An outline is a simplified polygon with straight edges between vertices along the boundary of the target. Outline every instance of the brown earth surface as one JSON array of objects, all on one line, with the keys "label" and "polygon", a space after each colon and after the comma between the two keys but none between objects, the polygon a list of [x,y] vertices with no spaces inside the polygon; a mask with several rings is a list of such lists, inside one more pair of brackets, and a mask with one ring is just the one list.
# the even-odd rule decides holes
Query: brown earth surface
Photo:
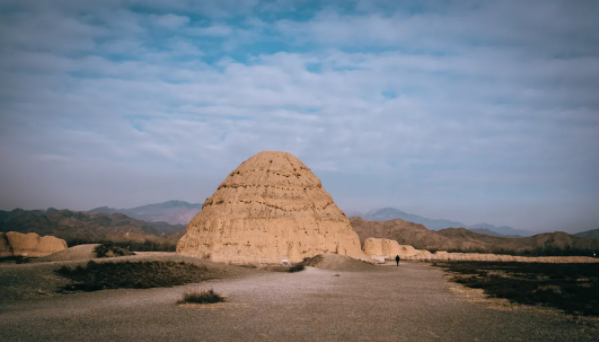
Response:
[{"label": "brown earth surface", "polygon": [[246,263],[268,263],[279,264],[285,259],[294,263],[301,262],[303,258],[321,254],[338,254],[361,258],[366,258],[361,250],[359,238],[352,229],[346,216],[335,204],[318,179],[301,161],[289,153],[270,151],[258,153],[245,161],[229,175],[218,187],[215,193],[204,202],[202,211],[188,224],[185,236],[177,244],[177,253],[202,257],[221,262]]},{"label": "brown earth surface", "polygon": [[[372,266],[373,272],[351,272],[331,271],[309,267],[299,273],[272,273],[196,260],[222,268],[221,279],[171,288],[159,288],[143,290],[109,290],[87,293],[35,295],[26,300],[12,300],[0,296],[0,336],[7,341],[81,341],[98,340],[123,341],[412,341],[596,341],[599,334],[597,322],[589,319],[578,320],[551,310],[540,310],[533,307],[497,305],[495,301],[486,300],[459,286],[446,281],[441,270],[422,263],[401,262],[399,268],[394,265]],[[16,279],[15,285],[44,286],[60,263],[0,266],[0,287],[9,279]],[[176,305],[185,292],[210,289],[227,297],[227,302],[211,305]],[[171,255],[158,259],[193,258]],[[148,256],[124,257],[141,261]]]}]

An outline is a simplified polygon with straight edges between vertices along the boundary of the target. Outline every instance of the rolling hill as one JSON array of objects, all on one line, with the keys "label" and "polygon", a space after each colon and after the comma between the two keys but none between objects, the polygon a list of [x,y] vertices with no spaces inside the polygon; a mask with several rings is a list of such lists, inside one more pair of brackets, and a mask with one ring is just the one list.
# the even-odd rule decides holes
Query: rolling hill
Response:
[{"label": "rolling hill", "polygon": [[385,238],[395,240],[402,244],[411,245],[418,249],[454,250],[475,250],[493,252],[510,252],[521,253],[541,249],[564,249],[585,251],[595,249],[599,250],[599,240],[578,237],[562,232],[545,233],[528,237],[514,238],[490,236],[476,233],[464,228],[448,228],[436,232],[428,229],[422,225],[398,219],[386,221],[368,221],[358,217],[351,217],[350,222],[362,241],[369,237]]},{"label": "rolling hill", "polygon": [[162,221],[173,225],[180,224],[186,225],[201,210],[202,205],[197,203],[190,203],[182,201],[173,200],[167,202],[152,204],[126,209],[119,209],[103,206],[87,211],[90,212],[96,212],[108,214],[121,213],[135,219],[142,220],[148,222],[158,222]]},{"label": "rolling hill", "polygon": [[484,228],[468,228],[468,230],[479,234],[491,236],[500,237],[517,238],[522,236],[516,235],[503,235],[494,231]]},{"label": "rolling hill", "polygon": [[574,236],[584,238],[588,238],[599,239],[599,229],[593,229],[595,230],[591,230],[573,234]]}]

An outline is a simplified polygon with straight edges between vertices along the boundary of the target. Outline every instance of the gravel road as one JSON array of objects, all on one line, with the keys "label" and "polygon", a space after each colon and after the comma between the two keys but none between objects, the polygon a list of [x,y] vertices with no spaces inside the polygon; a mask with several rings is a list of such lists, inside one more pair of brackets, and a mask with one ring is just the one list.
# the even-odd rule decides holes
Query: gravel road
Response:
[{"label": "gravel road", "polygon": [[[363,341],[599,341],[599,332],[594,325],[583,325],[563,315],[535,310],[500,310],[488,308],[488,303],[464,300],[463,296],[450,289],[457,285],[444,281],[442,270],[420,263],[406,262],[397,267],[388,265],[378,267],[373,272],[333,272],[309,267],[305,271],[291,274],[258,272],[231,279],[216,280],[172,288],[140,290],[110,290],[91,293],[77,293],[42,299],[14,300],[2,300],[0,294],[0,340],[6,341]],[[188,290],[211,288],[229,298],[227,303],[204,306],[179,306],[175,303]]]}]

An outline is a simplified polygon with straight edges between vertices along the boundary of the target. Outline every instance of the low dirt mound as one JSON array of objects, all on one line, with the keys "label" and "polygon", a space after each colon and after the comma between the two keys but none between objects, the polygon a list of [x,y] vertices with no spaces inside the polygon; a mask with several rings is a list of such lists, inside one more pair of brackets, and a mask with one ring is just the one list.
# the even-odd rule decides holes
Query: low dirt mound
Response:
[{"label": "low dirt mound", "polygon": [[374,270],[375,266],[360,260],[355,259],[351,257],[334,254],[323,254],[312,257],[302,263],[306,266],[311,266],[317,268],[334,271],[341,271],[339,272],[348,271],[350,272],[355,271],[367,271]]},{"label": "low dirt mound", "polygon": [[85,244],[72,247],[56,253],[43,257],[31,259],[32,262],[55,262],[72,261],[89,259],[100,258],[106,258],[122,256],[130,256],[136,254],[120,247],[112,245],[92,244]]},{"label": "low dirt mound", "polygon": [[[70,269],[77,269],[77,266],[86,267],[89,260],[81,259],[77,261],[68,261],[52,263],[35,263],[20,265],[0,265],[0,308],[3,301],[39,298],[46,298],[59,295],[56,291],[80,283],[77,279],[74,283],[70,277],[65,277],[56,273],[57,269],[61,268],[61,263],[65,263]],[[202,277],[209,279],[225,279],[246,276],[260,271],[248,268],[214,262],[196,258],[177,255],[171,253],[158,255],[137,255],[125,257],[94,259],[95,263],[137,263],[158,262],[163,264],[174,263],[182,263],[194,265],[207,269],[207,272],[202,272]],[[137,275],[132,273],[128,279]],[[102,271],[109,279],[111,276]],[[148,268],[144,268],[141,272],[146,272]],[[127,266],[119,270],[127,270]],[[106,281],[106,277],[98,280]],[[178,272],[184,277],[184,273]]]},{"label": "low dirt mound", "polygon": [[71,261],[88,259],[97,258],[96,249],[102,245],[98,244],[86,244],[84,245],[78,245],[44,257],[37,258],[31,261],[38,262],[50,262],[67,261]]}]

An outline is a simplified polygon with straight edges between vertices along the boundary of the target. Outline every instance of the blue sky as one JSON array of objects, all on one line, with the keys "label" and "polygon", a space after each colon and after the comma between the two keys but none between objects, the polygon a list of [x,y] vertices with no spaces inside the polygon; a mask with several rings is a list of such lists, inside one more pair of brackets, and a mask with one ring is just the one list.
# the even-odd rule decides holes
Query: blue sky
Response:
[{"label": "blue sky", "polygon": [[342,209],[364,211],[388,205],[429,217],[458,220],[470,224],[483,221],[525,229],[578,231],[599,228],[599,26],[599,3],[592,1],[257,1],[153,1],[0,0],[0,209],[57,207],[84,210],[101,205],[128,207],[174,199],[201,203],[227,174],[249,156],[266,149],[292,152],[313,170]]}]

